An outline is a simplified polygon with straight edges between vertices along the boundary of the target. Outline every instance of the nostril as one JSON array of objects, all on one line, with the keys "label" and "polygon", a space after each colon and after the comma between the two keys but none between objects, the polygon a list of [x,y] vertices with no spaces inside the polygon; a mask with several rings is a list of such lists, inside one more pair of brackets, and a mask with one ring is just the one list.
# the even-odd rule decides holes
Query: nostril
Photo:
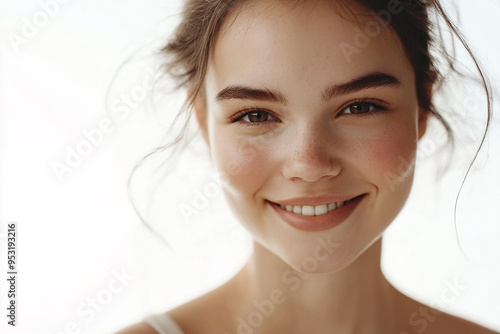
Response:
[{"label": "nostril", "polygon": [[318,120],[313,123],[309,122],[303,123],[289,139],[288,145],[285,148],[288,154],[285,159],[283,167],[283,174],[285,178],[292,180],[304,180],[310,182],[314,182],[321,179],[335,177],[342,171],[341,164],[337,156],[337,150],[333,142],[335,138],[330,138],[333,132],[327,126]]},{"label": "nostril", "polygon": [[284,163],[282,173],[285,178],[292,180],[302,180],[310,182],[315,182],[324,179],[329,179],[333,177],[337,177],[342,171],[342,167],[340,161],[337,159],[318,159],[299,157],[301,158],[291,157]]}]

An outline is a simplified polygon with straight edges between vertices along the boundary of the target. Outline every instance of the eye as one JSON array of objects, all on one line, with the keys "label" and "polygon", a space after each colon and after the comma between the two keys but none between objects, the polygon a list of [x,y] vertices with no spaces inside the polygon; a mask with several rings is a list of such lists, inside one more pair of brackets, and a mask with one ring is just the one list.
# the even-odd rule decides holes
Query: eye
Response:
[{"label": "eye", "polygon": [[387,108],[378,104],[372,102],[364,101],[359,101],[353,103],[349,105],[340,112],[340,114],[347,114],[369,116],[367,115],[372,114],[375,112],[380,111],[387,110]]},{"label": "eye", "polygon": [[238,113],[231,118],[232,123],[233,122],[252,123],[264,123],[270,121],[278,121],[278,119],[270,114],[269,112],[263,110],[257,109],[253,109],[255,110],[244,110]]}]

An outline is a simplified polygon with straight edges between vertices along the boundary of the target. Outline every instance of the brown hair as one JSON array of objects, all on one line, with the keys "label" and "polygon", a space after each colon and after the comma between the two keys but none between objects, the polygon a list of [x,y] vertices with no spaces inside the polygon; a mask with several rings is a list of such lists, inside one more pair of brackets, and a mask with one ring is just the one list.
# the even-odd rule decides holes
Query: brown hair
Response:
[{"label": "brown hair", "polygon": [[[454,65],[454,55],[447,52],[442,39],[439,25],[434,26],[429,17],[431,11],[440,17],[468,52],[474,62],[487,99],[487,116],[485,128],[481,142],[462,182],[455,206],[456,214],[456,204],[465,179],[483,144],[490,121],[491,109],[491,93],[482,70],[466,42],[456,27],[447,16],[438,0],[357,0],[355,2],[376,13],[388,8],[391,3],[396,4],[401,10],[386,21],[396,33],[414,70],[417,99],[420,107],[438,120],[444,127],[448,136],[448,142],[453,145],[453,132],[448,122],[436,109],[432,101],[433,92],[428,88],[433,87],[434,93],[441,88],[444,77],[441,71],[437,67],[431,53],[432,47],[444,57],[448,70],[459,74]],[[226,18],[242,7],[249,0],[187,0],[182,13],[181,21],[170,40],[161,51],[165,59],[163,69],[176,82],[176,88],[188,89],[191,93],[177,117],[176,122],[182,113],[188,113],[188,120],[195,97],[203,91],[203,83],[207,71],[208,61],[219,30]],[[146,156],[143,160],[160,150],[174,147],[183,138],[187,122],[171,143]],[[336,4],[344,4],[347,9],[349,0],[336,0]],[[298,4],[301,0],[289,1]]]}]

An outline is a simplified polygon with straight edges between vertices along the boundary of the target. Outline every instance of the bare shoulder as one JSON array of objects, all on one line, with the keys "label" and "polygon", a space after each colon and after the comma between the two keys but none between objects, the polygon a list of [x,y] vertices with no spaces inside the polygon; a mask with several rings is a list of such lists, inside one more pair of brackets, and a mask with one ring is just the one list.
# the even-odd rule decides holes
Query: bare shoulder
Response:
[{"label": "bare shoulder", "polygon": [[220,288],[212,291],[193,300],[171,310],[167,313],[177,324],[180,327],[184,334],[215,333],[219,334],[224,333],[230,329],[234,310],[230,302],[231,298],[227,298],[226,291]]},{"label": "bare shoulder", "polygon": [[500,333],[482,326],[478,324],[460,317],[445,312],[439,309],[431,307],[416,300],[396,289],[395,288],[396,297],[396,310],[398,334],[446,334],[450,333],[457,334],[500,334]]},{"label": "bare shoulder", "polygon": [[[197,324],[205,324],[204,318],[207,318],[207,313],[209,310],[202,301],[206,299],[206,295],[177,307],[165,313],[165,315],[171,318],[180,328],[183,334],[198,333],[200,332]],[[141,322],[122,329],[114,334],[158,334],[157,331],[148,324],[144,322]],[[206,332],[205,327],[202,332]]]},{"label": "bare shoulder", "polygon": [[157,334],[157,332],[151,327],[145,323],[138,323],[133,325],[132,325],[125,328],[115,333],[116,334]]},{"label": "bare shoulder", "polygon": [[441,313],[436,316],[439,317],[436,321],[436,323],[433,329],[433,333],[447,333],[447,332],[459,334],[499,334],[499,332],[489,329],[478,324],[449,314]]},{"label": "bare shoulder", "polygon": [[[215,333],[216,334],[224,333],[231,329],[233,324],[235,308],[234,301],[239,292],[234,289],[234,285],[231,281],[199,297],[187,302],[164,313],[173,320],[181,330],[183,334]],[[155,330],[146,323],[139,323],[123,329],[115,334],[158,334]]]},{"label": "bare shoulder", "polygon": [[410,298],[405,296],[404,306],[400,310],[400,316],[403,321],[405,329],[402,333],[413,333],[440,334],[450,333],[457,334],[500,334],[499,332],[489,329],[478,324],[450,314],[428,306]]}]

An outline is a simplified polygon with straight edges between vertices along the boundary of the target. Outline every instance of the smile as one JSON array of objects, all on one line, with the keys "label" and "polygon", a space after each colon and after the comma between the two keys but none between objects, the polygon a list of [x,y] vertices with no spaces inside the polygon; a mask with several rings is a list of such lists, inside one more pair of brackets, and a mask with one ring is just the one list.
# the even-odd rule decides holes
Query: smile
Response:
[{"label": "smile", "polygon": [[[367,194],[363,194],[346,200],[336,201],[343,198],[334,198],[296,199],[283,202],[285,203],[268,202],[282,220],[294,228],[304,231],[319,231],[331,229],[339,225],[349,217],[363,200]],[[301,202],[307,204],[300,205]]]},{"label": "smile", "polygon": [[337,209],[357,199],[356,197],[346,201],[335,202],[321,205],[312,206],[308,205],[285,205],[277,203],[281,208],[287,211],[306,216],[317,216],[322,215]]}]

